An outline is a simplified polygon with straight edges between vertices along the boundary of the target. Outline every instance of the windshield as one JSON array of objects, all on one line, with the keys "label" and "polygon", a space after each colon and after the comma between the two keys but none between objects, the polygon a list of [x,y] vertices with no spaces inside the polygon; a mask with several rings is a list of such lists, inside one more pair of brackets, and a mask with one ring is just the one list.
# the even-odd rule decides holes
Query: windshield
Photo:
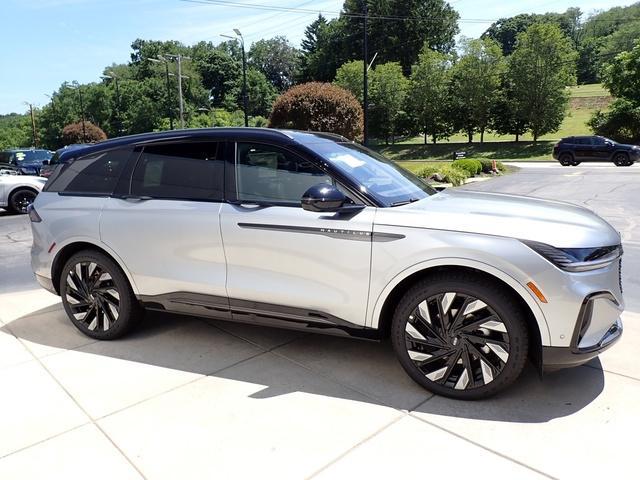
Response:
[{"label": "windshield", "polygon": [[46,150],[27,150],[23,151],[19,151],[14,154],[14,158],[18,163],[40,161],[50,159],[52,155],[52,153]]},{"label": "windshield", "polygon": [[373,197],[384,206],[396,206],[417,201],[437,193],[432,187],[386,158],[366,148],[354,143],[344,143],[324,142],[313,145],[313,150],[338,168],[360,186],[361,191]]}]

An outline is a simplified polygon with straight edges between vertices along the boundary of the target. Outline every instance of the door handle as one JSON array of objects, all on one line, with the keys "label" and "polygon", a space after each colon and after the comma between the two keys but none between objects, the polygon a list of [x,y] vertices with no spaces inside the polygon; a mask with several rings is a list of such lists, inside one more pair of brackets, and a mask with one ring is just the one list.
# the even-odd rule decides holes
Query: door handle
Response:
[{"label": "door handle", "polygon": [[118,198],[124,199],[123,200],[136,202],[137,201],[143,201],[150,200],[153,198],[149,196],[128,195],[123,195]]}]

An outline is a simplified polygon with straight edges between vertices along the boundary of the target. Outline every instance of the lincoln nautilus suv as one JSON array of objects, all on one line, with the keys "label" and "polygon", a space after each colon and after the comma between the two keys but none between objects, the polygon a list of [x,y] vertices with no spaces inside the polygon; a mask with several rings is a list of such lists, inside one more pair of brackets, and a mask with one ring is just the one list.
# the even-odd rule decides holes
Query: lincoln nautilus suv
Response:
[{"label": "lincoln nautilus suv", "polygon": [[595,213],[583,207],[548,200],[462,190],[438,191],[373,151],[333,134],[250,128],[226,128],[173,131],[123,137],[63,152],[58,166],[29,210],[33,232],[32,267],[41,286],[60,296],[71,323],[92,339],[113,340],[132,330],[147,309],[370,339],[390,339],[400,364],[414,381],[436,394],[463,399],[486,398],[514,382],[529,359],[540,372],[584,363],[615,343],[622,334],[621,239],[619,233]]}]

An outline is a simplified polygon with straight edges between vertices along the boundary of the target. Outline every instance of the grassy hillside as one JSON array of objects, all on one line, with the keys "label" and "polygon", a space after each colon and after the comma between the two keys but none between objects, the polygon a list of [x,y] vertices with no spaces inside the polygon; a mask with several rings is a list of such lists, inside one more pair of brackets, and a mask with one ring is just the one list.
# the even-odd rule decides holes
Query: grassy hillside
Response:
[{"label": "grassy hillside", "polygon": [[453,135],[448,141],[442,141],[435,145],[424,145],[422,137],[407,139],[390,146],[381,145],[377,147],[382,153],[395,160],[402,161],[425,160],[451,160],[453,152],[462,150],[467,152],[467,156],[503,160],[511,159],[524,160],[551,160],[551,153],[553,146],[560,138],[576,135],[587,135],[592,133],[586,124],[596,110],[600,109],[605,110],[612,100],[608,91],[600,84],[593,84],[570,87],[570,99],[568,112],[558,132],[541,137],[537,144],[533,143],[530,135],[524,135],[518,143],[513,142],[514,136],[501,136],[490,133],[485,134],[485,144],[479,144],[479,136],[474,136],[474,144],[468,145],[466,135],[462,134]]}]

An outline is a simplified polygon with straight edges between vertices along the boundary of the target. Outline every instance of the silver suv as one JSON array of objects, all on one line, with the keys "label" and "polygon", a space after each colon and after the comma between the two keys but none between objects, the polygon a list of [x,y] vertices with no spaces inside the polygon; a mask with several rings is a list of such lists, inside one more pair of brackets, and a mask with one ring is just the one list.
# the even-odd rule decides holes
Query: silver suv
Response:
[{"label": "silver suv", "polygon": [[39,283],[59,295],[73,325],[92,338],[108,340],[122,336],[136,324],[146,309],[375,339],[390,338],[400,363],[417,383],[438,394],[464,399],[483,398],[499,391],[516,380],[529,358],[539,370],[583,364],[614,343],[622,334],[621,237],[607,222],[585,208],[546,200],[459,190],[437,191],[381,156],[339,136],[316,133],[243,128],[174,131],[119,138],[63,153],[61,162],[29,210],[33,229],[32,266]]}]

